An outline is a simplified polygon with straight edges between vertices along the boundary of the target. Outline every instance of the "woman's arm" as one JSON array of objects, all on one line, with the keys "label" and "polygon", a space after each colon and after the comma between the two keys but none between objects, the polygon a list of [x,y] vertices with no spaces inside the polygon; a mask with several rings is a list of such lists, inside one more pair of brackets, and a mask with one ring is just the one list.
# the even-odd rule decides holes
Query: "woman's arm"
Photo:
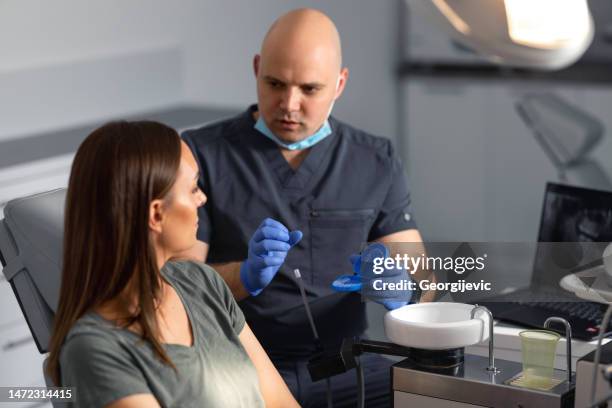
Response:
[{"label": "woman's arm", "polygon": [[284,407],[300,407],[289,390],[287,386],[275,367],[247,324],[245,323],[244,327],[239,336],[242,344],[246,350],[257,371],[259,380],[261,393],[267,408]]},{"label": "woman's arm", "polygon": [[160,408],[160,405],[156,399],[152,394],[135,394],[120,399],[108,405],[104,408]]}]

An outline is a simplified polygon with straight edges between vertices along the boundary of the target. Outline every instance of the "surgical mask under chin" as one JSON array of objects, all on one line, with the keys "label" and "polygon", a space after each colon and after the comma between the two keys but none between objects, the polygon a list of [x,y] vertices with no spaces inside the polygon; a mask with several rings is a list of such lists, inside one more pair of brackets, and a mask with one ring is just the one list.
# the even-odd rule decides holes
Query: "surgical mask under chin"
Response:
[{"label": "surgical mask under chin", "polygon": [[283,148],[290,150],[301,150],[309,148],[324,139],[332,133],[332,131],[328,120],[325,120],[324,124],[320,127],[318,131],[302,140],[294,143],[286,143],[276,136],[268,127],[263,119],[261,113],[254,127],[254,128]]},{"label": "surgical mask under chin", "polygon": [[[260,114],[254,128],[283,148],[290,150],[303,150],[309,148],[329,136],[332,132],[328,119],[326,119],[322,126],[312,135],[300,141],[292,143],[288,143],[284,142],[271,131],[265,123],[261,114]],[[335,100],[333,100],[328,111],[327,118],[331,115]],[[338,77],[336,87],[337,90],[340,82],[340,77]]]}]

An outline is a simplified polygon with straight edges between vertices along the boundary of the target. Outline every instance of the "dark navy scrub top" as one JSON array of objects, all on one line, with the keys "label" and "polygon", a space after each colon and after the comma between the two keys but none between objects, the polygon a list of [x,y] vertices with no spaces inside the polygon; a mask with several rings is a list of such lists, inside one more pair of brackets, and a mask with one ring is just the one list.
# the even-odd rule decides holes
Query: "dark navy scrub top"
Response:
[{"label": "dark navy scrub top", "polygon": [[272,358],[283,356],[309,356],[314,349],[313,337],[293,270],[299,268],[320,337],[326,345],[337,345],[343,338],[360,334],[365,328],[365,309],[359,294],[337,294],[329,286],[338,275],[352,273],[349,255],[360,251],[365,243],[398,231],[416,228],[410,208],[410,198],[403,167],[389,140],[370,135],[330,117],[332,134],[312,147],[298,169],[294,171],[285,160],[276,144],[254,129],[253,113],[258,107],[253,105],[243,113],[233,118],[184,132],[182,136],[191,148],[200,167],[200,187],[208,197],[206,205],[200,208],[198,238],[210,244],[207,263],[242,261],[247,257],[248,241],[264,218],[270,217],[281,222],[291,230],[300,229],[304,235],[302,240],[291,250],[275,278],[258,296],[245,298],[240,304],[249,324]]}]

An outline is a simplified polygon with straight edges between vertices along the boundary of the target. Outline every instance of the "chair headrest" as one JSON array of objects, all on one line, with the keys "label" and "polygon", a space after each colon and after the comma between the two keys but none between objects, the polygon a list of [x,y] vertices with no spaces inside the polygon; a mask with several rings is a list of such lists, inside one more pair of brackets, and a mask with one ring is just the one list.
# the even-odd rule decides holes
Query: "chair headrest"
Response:
[{"label": "chair headrest", "polygon": [[11,234],[16,247],[19,259],[29,274],[48,306],[55,312],[57,307],[61,281],[64,211],[66,189],[59,189],[9,201],[4,209],[4,222]]}]

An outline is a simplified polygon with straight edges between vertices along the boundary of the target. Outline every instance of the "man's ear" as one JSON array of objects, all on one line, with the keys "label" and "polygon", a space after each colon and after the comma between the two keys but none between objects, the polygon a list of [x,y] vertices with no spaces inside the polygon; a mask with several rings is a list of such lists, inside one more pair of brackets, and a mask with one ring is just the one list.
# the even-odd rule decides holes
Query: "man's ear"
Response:
[{"label": "man's ear", "polygon": [[341,70],[338,80],[338,83],[334,100],[339,98],[345,88],[349,75],[349,71],[346,67]]},{"label": "man's ear", "polygon": [[260,64],[261,56],[258,54],[256,54],[253,59],[253,68],[255,77],[259,76],[258,75]]},{"label": "man's ear", "polygon": [[163,208],[163,203],[161,199],[156,199],[151,202],[149,209],[149,228],[153,231],[161,234],[162,230],[162,222],[164,217]]}]

